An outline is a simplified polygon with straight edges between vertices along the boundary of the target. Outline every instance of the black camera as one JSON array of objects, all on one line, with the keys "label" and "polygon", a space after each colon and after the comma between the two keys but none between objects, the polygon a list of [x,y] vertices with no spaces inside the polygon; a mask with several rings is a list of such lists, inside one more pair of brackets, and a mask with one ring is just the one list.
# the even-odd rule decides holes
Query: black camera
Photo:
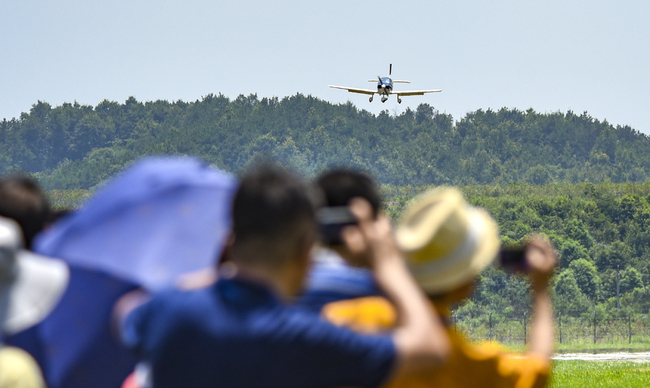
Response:
[{"label": "black camera", "polygon": [[525,245],[518,246],[502,247],[499,252],[498,257],[498,261],[500,266],[506,270],[512,272],[524,272],[528,269],[526,257],[526,252],[527,246]]},{"label": "black camera", "polygon": [[347,206],[337,206],[335,207],[322,207],[317,212],[317,220],[319,224],[322,242],[326,245],[340,245],[344,244],[341,238],[341,231],[345,226],[356,225],[358,222]]}]

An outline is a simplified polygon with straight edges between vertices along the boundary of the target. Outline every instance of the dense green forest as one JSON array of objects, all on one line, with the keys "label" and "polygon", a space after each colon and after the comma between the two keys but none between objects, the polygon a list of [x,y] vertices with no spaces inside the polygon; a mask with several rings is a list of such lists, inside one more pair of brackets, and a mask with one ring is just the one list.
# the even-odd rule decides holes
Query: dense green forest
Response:
[{"label": "dense green forest", "polygon": [[[138,102],[132,97],[123,104],[105,101],[94,107],[71,103],[56,107],[40,101],[18,119],[0,122],[0,173],[24,170],[40,180],[56,206],[75,206],[90,195],[92,189],[140,156],[155,154],[197,155],[221,169],[237,174],[262,154],[269,156],[309,177],[332,165],[356,166],[373,173],[381,184],[388,212],[395,218],[412,197],[430,185],[460,185],[471,203],[487,208],[498,221],[504,243],[516,243],[532,232],[546,233],[555,243],[563,260],[554,281],[555,308],[566,315],[615,314],[616,269],[620,271],[621,304],[625,312],[648,313],[650,307],[650,143],[647,136],[633,129],[598,121],[585,113],[542,113],[510,109],[474,111],[457,120],[426,104],[394,116],[385,111],[376,116],[349,103],[338,105],[300,94],[282,100],[240,96],[232,101],[221,95],[210,95],[194,102]],[[505,314],[527,310],[527,282],[493,267],[483,274],[477,294],[461,308],[466,315],[488,309]]]},{"label": "dense green forest", "polygon": [[104,101],[95,106],[64,104],[55,108],[40,101],[18,119],[0,121],[0,172],[22,170],[35,174],[47,189],[90,188],[116,173],[138,156],[153,154],[196,155],[224,170],[238,173],[260,154],[269,155],[309,176],[330,165],[354,165],[370,171],[383,183],[396,185],[451,184],[501,184],[518,181],[540,184],[556,182],[634,182],[645,181],[650,175],[650,143],[647,136],[627,127],[616,126],[592,118],[586,113],[577,115],[572,112],[542,113],[507,109],[470,112],[458,120],[425,104],[395,116],[384,112],[374,115],[349,103],[336,105],[308,96],[299,94],[281,99],[269,98],[258,99],[256,95],[242,96],[232,100],[222,95],[209,95],[195,102],[139,102],[132,97],[123,103]]}]

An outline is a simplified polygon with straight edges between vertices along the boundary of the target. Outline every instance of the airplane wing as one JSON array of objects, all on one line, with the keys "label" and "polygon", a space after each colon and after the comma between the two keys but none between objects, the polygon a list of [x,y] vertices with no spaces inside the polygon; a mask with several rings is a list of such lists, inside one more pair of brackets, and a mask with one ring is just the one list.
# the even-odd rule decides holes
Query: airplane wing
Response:
[{"label": "airplane wing", "polygon": [[432,90],[420,90],[400,91],[392,91],[391,94],[394,94],[400,96],[424,95],[426,93],[431,93],[440,92],[443,90],[441,89],[434,89]]},{"label": "airplane wing", "polygon": [[345,87],[332,85],[329,85],[330,88],[333,88],[347,90],[348,92],[364,94],[372,95],[377,93],[377,90],[366,89],[356,88]]}]

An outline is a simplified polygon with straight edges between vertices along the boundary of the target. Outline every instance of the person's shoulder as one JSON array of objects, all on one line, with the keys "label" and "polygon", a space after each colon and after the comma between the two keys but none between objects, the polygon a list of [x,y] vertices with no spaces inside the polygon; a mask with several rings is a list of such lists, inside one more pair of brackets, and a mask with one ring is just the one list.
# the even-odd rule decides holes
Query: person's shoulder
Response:
[{"label": "person's shoulder", "polygon": [[169,288],[154,293],[149,300],[130,311],[124,318],[122,326],[122,340],[127,346],[134,349],[142,344],[143,338],[163,333],[193,321],[202,321],[211,315],[209,294],[206,290],[200,289],[187,291]]},{"label": "person's shoulder", "polygon": [[393,328],[397,320],[397,313],[395,308],[391,302],[384,297],[372,296],[339,301],[330,303],[324,306],[322,310],[322,316],[328,321],[338,326],[344,326],[359,332],[370,333],[374,333],[387,331]]},{"label": "person's shoulder", "polygon": [[214,297],[214,292],[211,291],[211,287],[204,288],[187,290],[183,289],[170,288],[159,291],[152,295],[152,298],[149,303],[152,309],[190,310],[201,310],[211,305],[211,301]]},{"label": "person's shoulder", "polygon": [[180,322],[189,319],[195,319],[196,316],[204,316],[210,312],[214,305],[211,299],[211,293],[206,289],[182,290],[172,288],[156,291],[151,295],[151,299],[133,310],[128,315],[127,322],[134,322],[147,325],[153,324],[158,325],[164,323],[165,326],[174,322]]}]

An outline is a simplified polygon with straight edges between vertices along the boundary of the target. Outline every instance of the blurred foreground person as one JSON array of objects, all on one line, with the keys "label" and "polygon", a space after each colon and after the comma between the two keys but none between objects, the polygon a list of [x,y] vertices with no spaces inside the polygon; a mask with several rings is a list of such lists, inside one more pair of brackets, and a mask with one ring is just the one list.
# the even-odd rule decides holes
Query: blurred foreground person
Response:
[{"label": "blurred foreground person", "polygon": [[380,291],[375,282],[372,272],[367,266],[369,262],[367,256],[356,257],[344,244],[341,233],[346,225],[353,225],[357,222],[347,206],[353,198],[363,198],[371,205],[373,220],[378,216],[381,204],[380,194],[374,182],[365,174],[347,169],[336,169],[322,173],[314,182],[314,187],[323,197],[321,207],[316,211],[321,233],[322,245],[314,251],[312,267],[308,277],[304,293],[299,300],[299,304],[315,312],[319,312],[324,305],[334,301],[374,295],[378,295]]},{"label": "blurred foreground person", "polygon": [[48,201],[44,193],[35,181],[29,177],[18,175],[3,178],[0,181],[0,216],[12,219],[20,225],[20,231],[22,234],[22,240],[26,249],[33,250],[32,245],[35,236],[43,230],[48,222],[50,217],[50,210]]},{"label": "blurred foreground person", "polygon": [[305,184],[291,174],[274,166],[260,166],[243,176],[233,203],[233,236],[228,251],[229,262],[221,266],[219,280],[211,287],[187,291],[174,290],[162,293],[128,313],[133,304],[126,301],[116,307],[117,316],[122,317],[122,340],[151,365],[154,387],[302,387],[380,386],[391,378],[416,372],[424,366],[441,363],[449,348],[440,319],[428,307],[425,297],[411,278],[392,237],[389,221],[383,217],[373,220],[370,205],[361,199],[352,202],[351,209],[359,224],[346,233],[348,247],[357,253],[368,251],[378,282],[397,307],[400,323],[392,335],[362,336],[323,321],[316,315],[288,305],[303,285],[310,263],[310,253],[316,238],[315,212]]},{"label": "blurred foreground person", "polygon": [[[556,263],[555,251],[546,239],[532,238],[525,248],[525,268],[532,282],[534,305],[534,313],[529,342],[531,346],[526,353],[509,354],[495,344],[476,345],[450,328],[449,315],[451,307],[469,296],[481,271],[496,258],[499,248],[499,237],[496,223],[484,210],[471,207],[457,189],[434,189],[417,198],[404,215],[396,234],[399,246],[407,253],[413,275],[431,301],[433,307],[443,315],[452,347],[450,358],[440,367],[432,367],[424,373],[395,381],[393,387],[542,387],[546,385],[550,371],[554,339],[551,303],[548,291],[549,281]],[[382,298],[371,297],[332,303],[324,307],[323,314],[327,319],[337,324],[365,331],[376,331],[378,327],[389,330],[395,322],[393,306]]]},{"label": "blurred foreground person", "polygon": [[69,275],[67,266],[63,262],[39,256],[22,249],[22,232],[17,224],[12,220],[0,217],[0,388],[29,388],[46,387],[42,374],[35,360],[25,351],[15,347],[3,346],[3,337],[23,330],[36,324],[48,315],[59,300],[67,285]]},{"label": "blurred foreground person", "polygon": [[70,282],[59,303],[49,315],[36,326],[6,338],[6,343],[26,350],[39,362],[49,388],[117,388],[133,370],[137,360],[115,337],[109,324],[112,310],[117,300],[125,294],[139,288],[154,290],[171,286],[181,274],[212,266],[230,231],[230,207],[237,183],[234,178],[209,166],[198,159],[185,157],[148,157],[135,162],[105,184],[77,210],[58,220],[34,239],[34,252],[66,261],[70,270]]}]

